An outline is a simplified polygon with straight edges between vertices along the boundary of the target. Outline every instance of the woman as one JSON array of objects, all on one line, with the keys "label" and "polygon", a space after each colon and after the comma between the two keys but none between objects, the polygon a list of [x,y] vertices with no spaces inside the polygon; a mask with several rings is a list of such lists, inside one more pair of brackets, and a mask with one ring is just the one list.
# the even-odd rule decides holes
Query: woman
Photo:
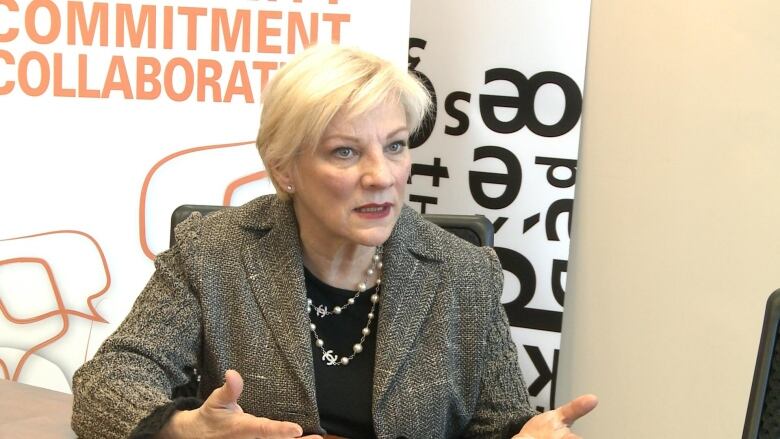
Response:
[{"label": "woman", "polygon": [[[74,376],[73,428],[82,437],[184,437],[311,438],[331,434],[348,437],[512,437],[565,437],[570,423],[596,405],[591,396],[540,416],[530,406],[500,300],[503,273],[492,249],[474,247],[427,222],[404,204],[404,190],[411,164],[407,140],[428,110],[430,100],[424,88],[405,72],[372,55],[356,50],[332,46],[309,49],[280,70],[265,90],[258,149],[278,193],[204,218],[195,215],[176,228],[177,245],[156,258],[156,271],[123,324]],[[187,371],[196,366],[200,373],[199,394],[204,398],[170,398],[174,389],[188,382]]]}]

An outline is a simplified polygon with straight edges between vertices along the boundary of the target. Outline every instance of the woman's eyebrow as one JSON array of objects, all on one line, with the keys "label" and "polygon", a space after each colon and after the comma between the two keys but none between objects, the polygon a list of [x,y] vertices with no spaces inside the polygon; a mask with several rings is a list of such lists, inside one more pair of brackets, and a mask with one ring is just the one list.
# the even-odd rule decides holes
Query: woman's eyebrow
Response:
[{"label": "woman's eyebrow", "polygon": [[349,141],[347,142],[357,143],[359,142],[359,138],[352,136],[346,134],[334,133],[323,138],[324,141],[332,140],[336,139],[337,140]]},{"label": "woman's eyebrow", "polygon": [[401,132],[408,132],[408,128],[404,125],[396,129],[388,134],[387,138],[391,138],[396,136]]},{"label": "woman's eyebrow", "polygon": [[[346,134],[338,133],[334,133],[324,137],[323,141],[335,140],[339,140],[346,141],[354,143],[359,143],[360,138]],[[388,139],[395,137],[400,133],[404,132],[408,132],[408,128],[404,125],[397,128],[390,132],[385,138]]]}]

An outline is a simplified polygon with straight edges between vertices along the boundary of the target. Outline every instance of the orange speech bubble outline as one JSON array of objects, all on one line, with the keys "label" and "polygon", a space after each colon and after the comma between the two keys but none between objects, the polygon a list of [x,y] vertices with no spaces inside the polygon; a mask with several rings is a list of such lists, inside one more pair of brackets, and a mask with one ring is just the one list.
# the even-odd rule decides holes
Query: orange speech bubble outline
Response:
[{"label": "orange speech bubble outline", "polygon": [[[56,315],[61,317],[63,324],[61,331],[54,336],[34,346],[26,351],[18,362],[11,380],[16,381],[23,367],[27,360],[32,354],[62,338],[69,328],[69,321],[67,317],[68,311],[65,307],[55,278],[50,266],[47,261],[41,258],[29,257],[20,257],[4,260],[0,260],[0,266],[16,263],[37,263],[43,266],[46,272],[54,294],[57,305],[57,309],[53,311],[37,316],[25,319],[15,319],[9,312],[0,299],[0,310],[5,317],[10,321],[17,324],[30,324],[47,318]],[[8,369],[3,362],[4,372],[8,375]]]},{"label": "orange speech bubble outline", "polygon": [[87,304],[92,314],[88,314],[75,310],[67,309],[64,305],[59,288],[50,265],[45,259],[33,257],[22,257],[0,260],[0,266],[15,263],[36,263],[41,264],[46,272],[57,303],[57,309],[31,318],[16,318],[10,313],[0,298],[0,311],[6,319],[15,324],[30,324],[58,315],[63,319],[63,328],[57,335],[34,346],[25,352],[17,364],[12,377],[8,368],[2,359],[0,359],[0,366],[6,379],[17,381],[24,365],[31,355],[63,337],[67,332],[69,325],[68,314],[103,323],[108,323],[97,311],[93,303],[95,299],[103,295],[110,288],[111,282],[110,272],[106,258],[102,248],[94,237],[84,232],[76,230],[56,230],[47,232],[4,239],[0,239],[0,242],[17,240],[48,235],[69,233],[82,236],[91,241],[96,248],[100,256],[106,278],[106,284],[102,289],[87,297]]},{"label": "orange speech bubble outline", "polygon": [[[90,320],[102,323],[108,323],[98,312],[92,302],[97,298],[105,294],[110,287],[111,283],[111,277],[110,272],[105,254],[102,248],[95,238],[87,233],[76,230],[56,230],[47,232],[4,239],[0,239],[0,242],[24,239],[55,234],[75,234],[87,238],[95,247],[100,257],[106,280],[105,286],[97,292],[87,297],[87,304],[91,314],[83,313],[79,311],[67,309],[63,307],[65,313]],[[26,319],[14,319],[7,311],[0,298],[0,311],[3,311],[4,316],[14,323],[30,323],[44,319],[59,313],[58,311],[53,311],[34,318],[38,320],[35,320],[27,322]],[[47,262],[44,260],[50,279],[53,283],[52,285],[57,295],[60,291],[56,286],[53,275]],[[13,261],[18,258],[0,261],[0,265],[7,261]]]},{"label": "orange speech bubble outline", "polygon": [[[241,142],[201,146],[189,148],[172,153],[155,163],[146,175],[142,186],[139,204],[139,241],[143,252],[150,260],[154,260],[155,256],[148,244],[146,230],[146,202],[149,185],[154,174],[162,165],[177,157],[201,151],[241,146],[253,144],[254,141]],[[225,190],[222,203],[225,206],[229,205],[233,195],[237,188],[250,182],[261,180],[267,176],[267,171],[260,171],[237,179],[227,185]]]}]

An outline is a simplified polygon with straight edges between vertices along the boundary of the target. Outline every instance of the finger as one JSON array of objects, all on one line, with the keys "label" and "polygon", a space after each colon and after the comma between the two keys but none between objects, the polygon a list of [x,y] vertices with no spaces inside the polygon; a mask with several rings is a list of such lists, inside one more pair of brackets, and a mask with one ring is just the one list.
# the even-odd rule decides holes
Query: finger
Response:
[{"label": "finger", "polygon": [[271,419],[259,417],[260,418],[254,418],[258,421],[256,424],[256,433],[261,437],[265,439],[297,438],[303,435],[303,429],[297,424],[292,422],[271,420]]},{"label": "finger", "polygon": [[215,389],[207,399],[206,404],[212,406],[228,408],[233,408],[238,406],[237,401],[241,394],[243,389],[243,380],[239,373],[233,370],[228,370],[225,374],[225,382],[222,387]]},{"label": "finger", "polygon": [[561,416],[562,422],[568,426],[571,426],[574,422],[594,409],[598,405],[598,400],[596,396],[591,394],[585,394],[556,409]]}]

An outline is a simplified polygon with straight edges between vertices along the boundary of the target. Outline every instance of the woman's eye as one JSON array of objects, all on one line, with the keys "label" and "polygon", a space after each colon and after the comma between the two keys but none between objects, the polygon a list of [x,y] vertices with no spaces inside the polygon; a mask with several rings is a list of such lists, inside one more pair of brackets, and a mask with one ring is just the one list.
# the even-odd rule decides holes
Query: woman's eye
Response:
[{"label": "woman's eye", "polygon": [[350,158],[354,155],[354,151],[352,148],[344,147],[340,147],[336,149],[333,152],[336,157],[341,158]]},{"label": "woman's eye", "polygon": [[387,148],[389,152],[394,152],[392,153],[400,152],[403,150],[406,145],[406,141],[398,141],[390,144]]}]

